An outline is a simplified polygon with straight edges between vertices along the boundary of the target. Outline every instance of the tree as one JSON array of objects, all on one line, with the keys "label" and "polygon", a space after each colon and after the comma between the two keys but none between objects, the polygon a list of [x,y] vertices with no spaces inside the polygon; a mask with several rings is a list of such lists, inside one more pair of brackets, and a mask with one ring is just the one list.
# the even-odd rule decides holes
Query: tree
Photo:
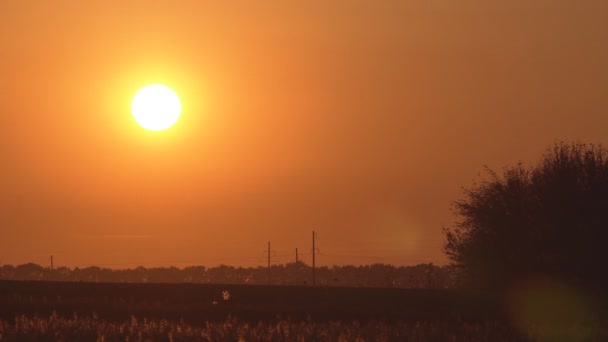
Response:
[{"label": "tree", "polygon": [[520,164],[505,169],[502,178],[487,168],[489,178],[476,183],[469,189],[464,189],[464,198],[453,203],[453,211],[459,219],[452,228],[444,228],[446,239],[444,251],[458,269],[463,279],[475,285],[494,288],[506,286],[511,282],[532,275],[552,276],[581,284],[600,288],[608,285],[607,273],[602,271],[608,245],[608,151],[601,146],[574,143],[569,145],[562,142],[548,148],[536,166],[527,168]]}]

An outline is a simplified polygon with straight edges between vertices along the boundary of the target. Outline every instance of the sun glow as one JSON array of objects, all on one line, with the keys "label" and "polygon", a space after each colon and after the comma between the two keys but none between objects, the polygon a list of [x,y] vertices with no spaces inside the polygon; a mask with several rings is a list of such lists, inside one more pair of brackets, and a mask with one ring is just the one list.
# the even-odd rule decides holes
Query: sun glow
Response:
[{"label": "sun glow", "polygon": [[175,124],[179,118],[182,109],[180,100],[176,93],[170,88],[164,85],[158,84],[153,84],[144,87],[137,92],[132,101],[131,108],[133,116],[139,125],[148,130],[157,131],[161,131],[169,128]]}]

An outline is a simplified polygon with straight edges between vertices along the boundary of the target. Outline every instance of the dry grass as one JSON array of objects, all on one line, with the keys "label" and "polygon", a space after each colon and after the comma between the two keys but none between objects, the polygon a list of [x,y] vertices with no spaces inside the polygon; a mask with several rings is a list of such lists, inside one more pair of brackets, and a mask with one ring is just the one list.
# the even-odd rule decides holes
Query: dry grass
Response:
[{"label": "dry grass", "polygon": [[470,322],[446,321],[425,321],[388,323],[381,321],[372,321],[362,324],[357,321],[349,322],[334,321],[318,323],[307,321],[295,321],[287,319],[280,319],[253,324],[239,321],[230,317],[223,322],[214,323],[203,321],[199,324],[188,324],[183,321],[151,320],[132,317],[127,321],[120,323],[106,321],[93,314],[87,317],[63,317],[55,313],[49,317],[30,317],[23,315],[18,316],[11,322],[0,319],[0,341],[507,341],[530,340],[606,340],[608,333],[605,329],[593,329],[594,334],[589,334],[590,330],[582,327],[564,327],[558,331],[547,331],[539,327],[532,327],[527,331],[519,333],[503,322],[497,321]]}]

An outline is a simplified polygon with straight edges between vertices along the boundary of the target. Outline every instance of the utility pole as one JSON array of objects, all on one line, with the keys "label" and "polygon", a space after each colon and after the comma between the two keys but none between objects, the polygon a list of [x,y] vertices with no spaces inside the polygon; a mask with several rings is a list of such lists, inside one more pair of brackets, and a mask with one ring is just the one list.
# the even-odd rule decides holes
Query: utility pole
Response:
[{"label": "utility pole", "polygon": [[295,259],[296,267],[298,267],[298,249],[296,246],[295,251]]},{"label": "utility pole", "polygon": [[312,282],[314,287],[316,285],[316,281],[315,258],[315,251],[316,253],[315,246],[315,240],[316,236],[314,230],[312,232],[312,275],[313,277]]},{"label": "utility pole", "polygon": [[53,257],[51,254],[50,259],[50,266],[52,272],[53,269],[53,265],[54,267],[53,262]]},{"label": "utility pole", "polygon": [[269,285],[271,281],[270,269],[271,251],[270,242],[268,242],[267,257],[267,274],[268,279],[267,281]]}]

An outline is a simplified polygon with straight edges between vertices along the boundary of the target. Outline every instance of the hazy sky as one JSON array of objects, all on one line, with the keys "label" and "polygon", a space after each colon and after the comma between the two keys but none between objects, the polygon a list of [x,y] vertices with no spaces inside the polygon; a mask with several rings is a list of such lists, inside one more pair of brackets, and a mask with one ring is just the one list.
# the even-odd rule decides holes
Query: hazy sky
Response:
[{"label": "hazy sky", "polygon": [[[443,263],[441,226],[453,223],[450,205],[487,165],[497,170],[520,161],[534,162],[545,148],[557,140],[608,144],[608,1],[527,0],[523,1],[241,1],[40,1],[1,0],[0,9],[0,263],[47,262],[52,253],[58,265],[102,265],[113,267],[204,264],[264,265],[266,242],[271,241],[275,263],[293,262],[296,246],[303,261],[310,262],[311,230],[318,230],[319,264],[363,264],[379,262],[403,265],[425,262]],[[180,95],[184,109],[179,123],[167,132],[146,132],[131,119],[130,102],[138,88],[153,82],[165,83]]]}]

